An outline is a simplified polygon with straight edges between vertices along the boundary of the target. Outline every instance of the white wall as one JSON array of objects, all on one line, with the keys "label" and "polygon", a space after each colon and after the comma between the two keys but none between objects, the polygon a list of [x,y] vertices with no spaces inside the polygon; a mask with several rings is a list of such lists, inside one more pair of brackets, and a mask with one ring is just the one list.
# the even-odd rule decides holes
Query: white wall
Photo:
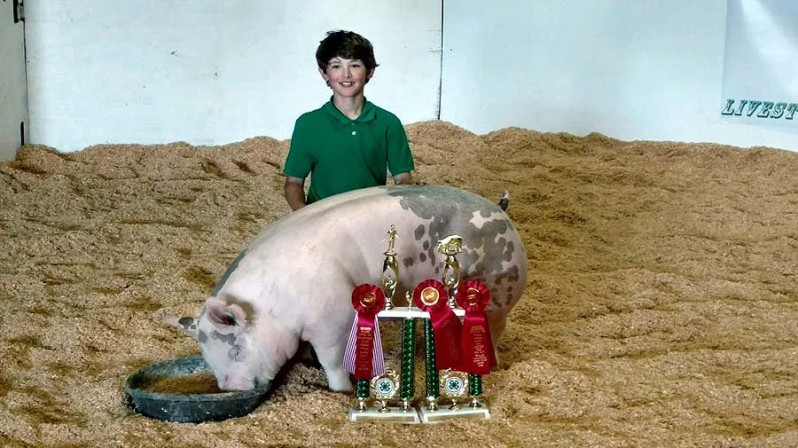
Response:
[{"label": "white wall", "polygon": [[722,95],[726,106],[722,112],[724,121],[746,123],[757,126],[764,126],[798,133],[798,29],[795,25],[798,14],[798,3],[794,0],[729,0],[724,68]]},{"label": "white wall", "polygon": [[372,40],[380,67],[366,89],[369,100],[396,113],[404,122],[431,119],[437,115],[440,66],[440,0],[406,0],[398,2],[303,0],[142,0],[132,1],[84,0],[77,7],[74,2],[27,0],[31,140],[68,152],[99,143],[161,143],[181,140],[196,144],[222,144],[260,135],[289,139],[297,115],[322,105],[332,95],[318,74],[314,54],[319,42],[330,29],[353,29]]},{"label": "white wall", "polygon": [[596,131],[619,139],[726,143],[739,146],[765,145],[798,150],[798,133],[720,121],[726,23],[726,0],[546,0],[535,1],[495,0],[488,2],[473,0],[445,1],[443,85],[441,105],[441,119],[456,123],[474,132],[482,133],[508,126],[518,126],[544,131],[564,131],[580,135]]},{"label": "white wall", "polygon": [[[259,135],[288,138],[296,116],[323,103],[330,94],[318,76],[313,57],[317,43],[329,28],[351,28],[372,39],[381,65],[366,91],[370,100],[397,113],[405,124],[435,118],[440,105],[440,117],[479,134],[510,126],[582,135],[597,131],[616,138],[726,143],[741,146],[764,145],[798,150],[798,133],[721,120],[727,0],[422,0],[375,2],[367,0],[137,0],[85,0],[78,9],[70,2],[27,1],[31,141],[69,151],[104,142],[158,143],[181,140],[196,144],[220,144]],[[441,6],[444,18],[443,68],[440,72]],[[787,0],[732,0],[748,2],[791,1]]]},{"label": "white wall", "polygon": [[[27,124],[28,120],[26,90],[23,22],[14,23],[13,2],[2,0],[0,4],[0,62],[0,120],[0,160],[9,160],[14,158],[22,143],[23,133],[27,134]],[[25,123],[25,129],[21,132],[20,123]]]}]

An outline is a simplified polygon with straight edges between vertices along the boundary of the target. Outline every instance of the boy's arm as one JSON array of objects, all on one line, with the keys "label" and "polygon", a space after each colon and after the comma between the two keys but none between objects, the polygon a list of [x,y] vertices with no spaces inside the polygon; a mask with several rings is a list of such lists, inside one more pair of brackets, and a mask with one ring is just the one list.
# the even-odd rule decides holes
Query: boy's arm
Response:
[{"label": "boy's arm", "polygon": [[387,133],[388,157],[388,168],[393,178],[394,184],[401,185],[412,184],[412,178],[411,173],[415,168],[412,154],[404,127],[399,119],[391,114],[394,121],[389,127]]},{"label": "boy's arm", "polygon": [[410,172],[406,172],[393,176],[393,178],[394,184],[399,185],[407,185],[412,184],[412,177]]},{"label": "boy's arm", "polygon": [[310,136],[313,135],[312,127],[309,123],[310,119],[308,114],[304,114],[297,119],[294,128],[289,149],[283,169],[283,173],[286,177],[284,185],[284,196],[291,209],[295,211],[307,205],[304,189],[305,178],[309,175],[313,164],[313,159],[310,148],[314,145],[309,140]]},{"label": "boy's arm", "polygon": [[287,176],[284,185],[284,196],[290,207],[294,211],[306,206],[306,200],[304,192],[304,178],[299,178]]}]

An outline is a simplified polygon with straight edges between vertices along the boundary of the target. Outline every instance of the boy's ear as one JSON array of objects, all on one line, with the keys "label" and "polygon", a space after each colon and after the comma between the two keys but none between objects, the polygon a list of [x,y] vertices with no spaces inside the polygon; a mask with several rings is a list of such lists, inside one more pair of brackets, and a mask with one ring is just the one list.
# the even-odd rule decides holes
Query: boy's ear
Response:
[{"label": "boy's ear", "polygon": [[325,81],[329,81],[328,77],[326,73],[326,68],[324,69],[320,67],[318,67],[319,72],[322,77]]},{"label": "boy's ear", "polygon": [[376,67],[374,68],[372,68],[367,75],[367,81],[371,79],[375,73]]}]

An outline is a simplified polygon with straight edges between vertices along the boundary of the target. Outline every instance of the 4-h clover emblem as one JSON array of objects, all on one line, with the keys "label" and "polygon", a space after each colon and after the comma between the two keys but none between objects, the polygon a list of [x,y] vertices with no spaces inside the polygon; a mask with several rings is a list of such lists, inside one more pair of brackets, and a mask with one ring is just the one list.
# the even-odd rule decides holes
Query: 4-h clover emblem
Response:
[{"label": "4-h clover emblem", "polygon": [[399,380],[397,374],[390,370],[386,370],[385,374],[374,377],[371,382],[372,394],[373,392],[375,398],[379,400],[393,400],[397,396],[399,388]]},{"label": "4-h clover emblem", "polygon": [[442,372],[440,381],[441,387],[445,396],[449,398],[457,398],[465,396],[467,393],[468,379],[467,373],[450,370],[446,370]]}]

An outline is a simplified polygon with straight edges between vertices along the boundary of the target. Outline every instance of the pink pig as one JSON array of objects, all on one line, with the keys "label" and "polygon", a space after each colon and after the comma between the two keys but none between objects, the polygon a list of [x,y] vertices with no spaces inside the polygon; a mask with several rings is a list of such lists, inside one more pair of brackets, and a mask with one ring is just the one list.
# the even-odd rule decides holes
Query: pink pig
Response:
[{"label": "pink pig", "polygon": [[349,391],[353,386],[343,364],[345,347],[354,316],[351,300],[352,290],[361,283],[378,283],[387,246],[386,233],[392,224],[397,230],[395,249],[400,267],[396,298],[402,298],[421,281],[442,276],[442,256],[436,252],[437,241],[454,234],[462,236],[463,252],[457,256],[462,271],[461,280],[479,279],[490,288],[491,300],[487,312],[494,345],[502,334],[508,313],[520,298],[526,285],[527,259],[522,241],[504,210],[506,198],[501,207],[486,199],[461,189],[441,186],[385,186],[359,190],[334,196],[299,210],[266,227],[232,263],[208,299],[199,318],[163,316],[165,322],[198,340],[204,358],[215,374],[220,388],[224,390],[246,390],[271,380],[297,351],[300,341],[308,341],[315,351],[332,391]]}]

